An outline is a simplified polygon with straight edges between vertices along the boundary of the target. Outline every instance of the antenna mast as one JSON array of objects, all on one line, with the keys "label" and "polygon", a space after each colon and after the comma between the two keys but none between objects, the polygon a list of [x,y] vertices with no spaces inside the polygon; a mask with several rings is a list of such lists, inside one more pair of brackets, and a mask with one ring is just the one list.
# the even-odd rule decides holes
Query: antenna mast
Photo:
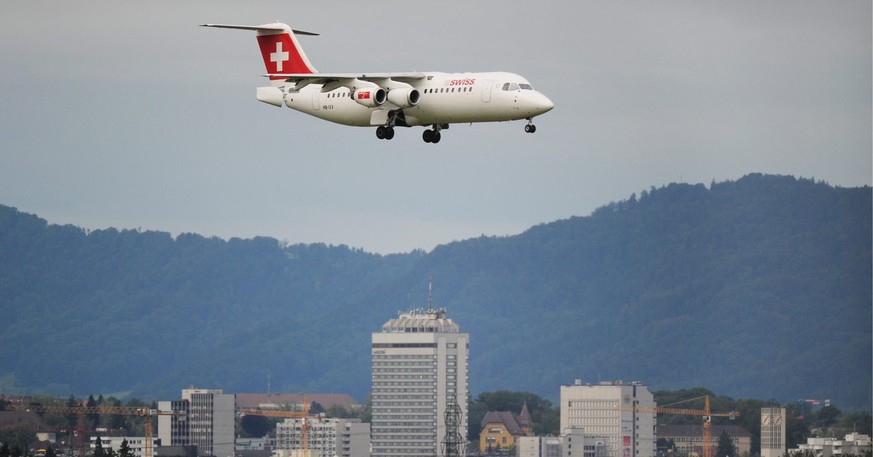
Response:
[{"label": "antenna mast", "polygon": [[429,282],[428,287],[429,285],[428,298],[428,308],[429,312],[433,310],[433,301],[432,280],[432,274],[433,273],[429,274]]}]

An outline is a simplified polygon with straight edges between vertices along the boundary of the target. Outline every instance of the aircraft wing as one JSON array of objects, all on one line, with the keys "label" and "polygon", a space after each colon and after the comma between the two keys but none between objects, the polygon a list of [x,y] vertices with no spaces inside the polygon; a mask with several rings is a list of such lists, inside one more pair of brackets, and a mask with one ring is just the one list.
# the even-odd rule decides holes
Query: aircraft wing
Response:
[{"label": "aircraft wing", "polygon": [[271,79],[284,79],[285,81],[295,83],[295,89],[298,90],[310,84],[321,84],[327,87],[344,87],[355,88],[355,81],[366,81],[375,83],[380,85],[387,81],[394,81],[408,83],[424,79],[428,76],[424,73],[414,72],[394,72],[392,73],[312,73],[290,74],[266,74],[265,76]]}]

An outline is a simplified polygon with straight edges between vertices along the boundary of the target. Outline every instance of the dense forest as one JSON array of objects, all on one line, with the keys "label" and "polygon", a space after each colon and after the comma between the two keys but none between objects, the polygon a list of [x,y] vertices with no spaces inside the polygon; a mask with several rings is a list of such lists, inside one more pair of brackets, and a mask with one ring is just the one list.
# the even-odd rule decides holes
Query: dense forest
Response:
[{"label": "dense forest", "polygon": [[702,185],[674,184],[652,189],[600,208],[590,215],[542,224],[516,236],[476,238],[440,246],[431,251],[382,256],[343,246],[285,245],[272,238],[224,239],[137,230],[92,230],[53,224],[13,208],[0,206],[0,393],[44,393],[63,396],[100,392],[107,396],[174,399],[185,386],[222,388],[230,392],[264,392],[270,375],[274,392],[347,392],[361,400],[369,393],[370,335],[399,310],[426,306],[428,276],[434,277],[434,301],[470,335],[471,394],[506,389],[532,392],[555,401],[561,384],[604,379],[642,380],[655,390],[703,385],[736,398],[828,398],[848,410],[871,409],[871,188],[838,188],[813,180],[753,174],[734,181]]}]

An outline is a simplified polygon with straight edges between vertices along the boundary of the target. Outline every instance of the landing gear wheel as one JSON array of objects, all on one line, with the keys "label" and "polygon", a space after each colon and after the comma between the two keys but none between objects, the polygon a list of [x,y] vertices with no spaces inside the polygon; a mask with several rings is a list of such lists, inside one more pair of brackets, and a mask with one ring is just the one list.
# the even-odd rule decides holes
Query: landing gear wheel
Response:
[{"label": "landing gear wheel", "polygon": [[529,124],[525,126],[524,129],[526,133],[535,133],[536,131],[536,126],[532,124]]},{"label": "landing gear wheel", "polygon": [[376,135],[378,139],[382,139],[389,140],[393,139],[395,133],[393,127],[389,126],[378,126],[376,130]]},{"label": "landing gear wheel", "polygon": [[422,139],[427,143],[434,143],[432,144],[438,143],[441,139],[440,129],[436,125],[434,129],[427,129],[423,132]]}]

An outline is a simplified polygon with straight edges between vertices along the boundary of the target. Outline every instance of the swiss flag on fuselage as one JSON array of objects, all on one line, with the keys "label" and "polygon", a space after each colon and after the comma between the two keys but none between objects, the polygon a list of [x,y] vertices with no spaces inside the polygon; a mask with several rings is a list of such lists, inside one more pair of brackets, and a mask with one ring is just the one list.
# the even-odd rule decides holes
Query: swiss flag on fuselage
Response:
[{"label": "swiss flag on fuselage", "polygon": [[268,74],[287,74],[312,73],[303,56],[288,33],[282,33],[270,35],[258,35],[257,39]]}]

